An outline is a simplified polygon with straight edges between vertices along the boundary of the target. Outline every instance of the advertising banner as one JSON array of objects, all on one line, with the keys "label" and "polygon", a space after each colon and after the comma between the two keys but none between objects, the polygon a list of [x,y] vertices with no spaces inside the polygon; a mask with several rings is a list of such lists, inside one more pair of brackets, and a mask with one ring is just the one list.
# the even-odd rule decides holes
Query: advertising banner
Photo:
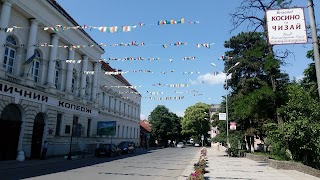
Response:
[{"label": "advertising banner", "polygon": [[97,132],[98,130],[97,134],[101,136],[103,135],[110,136],[114,136],[116,133],[116,121],[99,121],[97,125]]}]

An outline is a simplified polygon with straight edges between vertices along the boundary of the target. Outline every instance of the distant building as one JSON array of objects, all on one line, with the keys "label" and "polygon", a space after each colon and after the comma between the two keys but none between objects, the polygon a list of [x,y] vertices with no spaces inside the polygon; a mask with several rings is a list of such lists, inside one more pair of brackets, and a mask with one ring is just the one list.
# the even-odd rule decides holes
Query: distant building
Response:
[{"label": "distant building", "polygon": [[212,127],[212,123],[214,120],[214,115],[218,113],[221,107],[221,104],[211,104],[210,111],[209,109],[210,119],[210,133],[209,133],[211,138],[213,138],[219,133],[217,127]]},{"label": "distant building", "polygon": [[[111,141],[115,143],[125,140],[129,140],[139,144],[141,96],[121,74],[106,75],[105,72],[119,72],[100,60],[105,50],[88,35],[84,29],[54,0],[0,0],[0,131],[0,160],[17,160],[22,161],[26,158],[40,158],[41,148],[44,141],[48,141],[47,156],[68,154],[69,150],[71,135],[73,135],[72,151],[93,150],[97,143]],[[111,124],[113,135],[103,135],[98,131],[100,127],[109,127]],[[62,27],[75,27],[70,29],[63,29]],[[85,45],[88,47],[80,47],[76,45]]]},{"label": "distant building", "polygon": [[149,120],[140,120],[140,147],[149,147],[154,145],[154,139],[151,134],[151,126],[148,121]]}]

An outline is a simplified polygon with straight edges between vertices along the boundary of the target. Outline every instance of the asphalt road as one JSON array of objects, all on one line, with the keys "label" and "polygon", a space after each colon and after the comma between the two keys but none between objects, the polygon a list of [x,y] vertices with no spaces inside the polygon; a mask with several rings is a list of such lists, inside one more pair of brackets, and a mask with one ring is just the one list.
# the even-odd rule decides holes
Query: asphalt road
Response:
[{"label": "asphalt road", "polygon": [[177,179],[188,165],[190,161],[200,149],[195,147],[189,147],[185,148],[166,148],[126,155],[122,155],[118,157],[94,158],[87,158],[82,160],[68,161],[28,167],[4,170],[0,172],[0,180],[23,179],[34,179],[57,180],[55,179],[64,180],[98,180],[102,179],[125,180],[129,179],[132,180],[141,180],[148,179],[152,180],[157,179],[161,180],[172,179]]}]

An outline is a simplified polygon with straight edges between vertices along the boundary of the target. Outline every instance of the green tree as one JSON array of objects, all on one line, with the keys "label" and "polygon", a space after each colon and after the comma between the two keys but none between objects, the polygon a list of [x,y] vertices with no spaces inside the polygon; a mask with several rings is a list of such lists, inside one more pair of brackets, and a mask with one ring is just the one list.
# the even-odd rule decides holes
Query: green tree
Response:
[{"label": "green tree", "polygon": [[181,127],[181,118],[179,117],[175,114],[169,111],[169,109],[162,105],[158,105],[151,113],[148,118],[149,118],[150,123],[152,126],[152,130],[151,132],[154,137],[158,140],[160,144],[166,146],[169,139],[170,140],[174,140],[180,137]]},{"label": "green tree", "polygon": [[[320,143],[319,145],[320,137],[320,103],[309,94],[303,87],[296,83],[290,84],[287,89],[287,93],[289,99],[287,104],[283,106],[283,110],[284,122],[282,126],[283,130],[274,128],[272,128],[270,132],[270,136],[273,140],[272,147],[275,144],[279,144],[283,147],[290,150],[294,160],[302,161],[307,164],[312,164],[316,162],[320,163]],[[273,127],[278,126],[275,124],[269,124],[269,127]]]},{"label": "green tree", "polygon": [[205,139],[208,137],[208,132],[210,129],[210,124],[209,117],[210,119],[209,113],[210,105],[203,103],[197,103],[194,105],[189,107],[185,110],[185,114],[182,120],[182,134],[186,136],[193,137],[196,141],[200,141],[201,135],[204,135]]},{"label": "green tree", "polygon": [[[285,103],[286,96],[283,93],[285,85],[289,80],[288,75],[280,72],[281,60],[275,59],[268,49],[268,45],[264,36],[263,33],[253,32],[243,32],[225,42],[225,48],[231,49],[225,53],[233,58],[225,62],[225,71],[229,70],[232,67],[238,62],[240,62],[240,64],[232,69],[230,73],[232,73],[231,78],[228,82],[228,87],[232,88],[231,96],[228,101],[229,107],[229,118],[236,121],[239,128],[247,138],[247,142],[250,143],[250,148],[253,143],[254,137],[257,134],[262,140],[265,135],[265,130],[262,125],[277,120],[277,110],[281,105]],[[274,86],[276,81],[278,85]]]}]

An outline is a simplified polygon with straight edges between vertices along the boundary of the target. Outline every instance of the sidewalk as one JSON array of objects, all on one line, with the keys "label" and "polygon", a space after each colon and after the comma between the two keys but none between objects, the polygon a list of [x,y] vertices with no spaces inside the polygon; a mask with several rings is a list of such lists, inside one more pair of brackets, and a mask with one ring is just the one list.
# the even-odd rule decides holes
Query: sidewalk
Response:
[{"label": "sidewalk", "polygon": [[[285,170],[275,169],[270,167],[265,163],[253,161],[246,158],[238,158],[230,157],[228,158],[224,152],[218,151],[211,148],[207,148],[208,166],[205,170],[210,171],[204,175],[208,179],[239,180],[320,180],[319,178],[293,170]],[[200,154],[200,150],[191,161],[187,167],[180,176],[177,180],[186,180],[188,176],[193,170],[193,164],[199,160]]]},{"label": "sidewalk", "polygon": [[[16,161],[17,160],[5,161],[0,161],[0,171],[3,170],[14,169],[26,167],[36,166],[40,166],[45,164],[49,164],[60,163],[66,161],[67,161],[64,156],[59,156],[57,157],[49,157],[44,160],[35,159],[33,160],[26,160],[22,162]],[[78,160],[92,158],[95,156],[92,154],[86,154],[84,158],[81,157],[83,156],[78,156],[77,159],[72,159],[74,160]]]}]

